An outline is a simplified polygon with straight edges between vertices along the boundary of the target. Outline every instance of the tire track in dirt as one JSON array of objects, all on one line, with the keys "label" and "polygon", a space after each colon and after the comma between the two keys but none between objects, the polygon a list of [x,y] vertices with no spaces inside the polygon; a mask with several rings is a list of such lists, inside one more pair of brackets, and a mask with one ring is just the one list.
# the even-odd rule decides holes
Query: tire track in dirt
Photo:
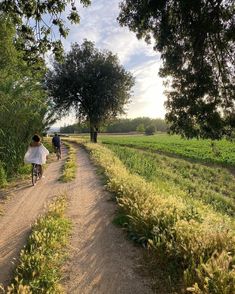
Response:
[{"label": "tire track in dirt", "polygon": [[13,261],[19,256],[19,252],[23,247],[31,230],[31,226],[43,211],[45,206],[49,200],[51,200],[54,196],[64,192],[66,185],[58,182],[58,180],[64,160],[52,162],[44,172],[45,178],[41,179],[33,188],[29,179],[29,184],[14,192],[10,199],[6,201],[4,207],[4,212],[2,216],[0,216],[0,283],[6,286],[10,283],[12,276],[12,272],[15,267]]},{"label": "tire track in dirt", "polygon": [[64,274],[62,282],[67,294],[126,294],[153,293],[150,287],[150,279],[139,274],[141,265],[142,259],[142,250],[134,246],[126,237],[124,232],[119,228],[112,224],[112,222],[116,209],[116,204],[111,200],[111,195],[105,190],[103,185],[96,173],[95,168],[89,159],[86,151],[79,147],[78,152],[78,167],[77,178],[75,182],[69,184],[70,203],[68,211],[68,215],[71,219],[73,224],[73,231],[69,258],[64,268]]}]

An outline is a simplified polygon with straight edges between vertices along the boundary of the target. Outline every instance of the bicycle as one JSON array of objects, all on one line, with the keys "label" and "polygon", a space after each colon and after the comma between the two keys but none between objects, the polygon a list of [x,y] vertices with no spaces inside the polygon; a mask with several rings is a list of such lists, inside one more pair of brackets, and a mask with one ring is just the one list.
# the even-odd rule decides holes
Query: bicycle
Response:
[{"label": "bicycle", "polygon": [[56,147],[55,145],[55,151],[57,158],[57,160],[61,159],[61,154],[60,147]]},{"label": "bicycle", "polygon": [[32,184],[34,187],[37,181],[38,180],[40,179],[42,175],[41,174],[41,166],[38,164],[33,163],[32,166],[32,173],[31,171],[32,179]]}]

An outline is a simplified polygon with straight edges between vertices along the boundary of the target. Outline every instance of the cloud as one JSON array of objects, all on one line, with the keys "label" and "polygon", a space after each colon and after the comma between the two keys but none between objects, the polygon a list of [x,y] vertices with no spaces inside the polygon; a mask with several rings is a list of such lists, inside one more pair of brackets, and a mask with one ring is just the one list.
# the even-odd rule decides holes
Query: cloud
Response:
[{"label": "cloud", "polygon": [[164,89],[162,82],[158,75],[160,64],[154,60],[145,63],[134,68],[133,68],[132,72],[136,79],[136,83],[134,89],[134,95],[132,103],[129,105],[128,116],[131,117],[143,116],[156,117],[164,118],[165,112],[164,103],[166,99],[163,93]]},{"label": "cloud", "polygon": [[142,40],[138,40],[133,32],[130,32],[128,28],[120,26],[117,21],[117,17],[119,13],[119,4],[120,0],[93,0],[91,6],[84,8],[80,4],[78,9],[81,19],[80,25],[71,25],[69,36],[64,42],[65,49],[69,51],[71,43],[77,42],[82,43],[84,38],[95,42],[96,47],[103,49],[107,49],[118,55],[120,61],[126,69],[132,72],[136,79],[136,84],[134,88],[134,94],[132,99],[132,103],[128,106],[128,117],[146,116],[155,117],[164,117],[165,113],[165,109],[163,105],[166,99],[163,93],[164,89],[162,83],[162,81],[158,75],[158,71],[160,66],[160,54],[156,52],[152,49],[152,45],[148,45]]},{"label": "cloud", "polygon": [[157,53],[153,51],[151,45],[148,46],[143,40],[138,40],[133,32],[130,32],[128,28],[120,26],[117,20],[119,12],[119,0],[96,0],[92,2],[91,6],[84,8],[80,5],[78,10],[80,14],[81,18],[80,24],[71,26],[68,38],[64,41],[66,49],[68,50],[71,42],[82,42],[84,38],[95,42],[97,47],[101,49],[107,49],[118,55],[121,62],[124,65],[130,61],[132,55],[138,52],[145,56],[153,56]]}]

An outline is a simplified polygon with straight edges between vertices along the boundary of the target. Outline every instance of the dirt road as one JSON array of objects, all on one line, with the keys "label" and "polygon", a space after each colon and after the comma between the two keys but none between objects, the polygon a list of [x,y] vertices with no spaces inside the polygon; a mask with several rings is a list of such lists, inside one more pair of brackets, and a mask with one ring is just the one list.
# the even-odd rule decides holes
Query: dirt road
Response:
[{"label": "dirt road", "polygon": [[130,241],[126,239],[125,235],[120,228],[115,227],[112,223],[116,207],[111,198],[110,194],[105,191],[100,179],[96,175],[94,166],[91,164],[86,152],[79,148],[78,155],[78,162],[79,166],[76,183],[71,186],[72,194],[70,207],[68,213],[74,224],[74,231],[71,242],[70,258],[66,264],[63,283],[67,293],[102,294],[106,294],[152,293],[148,286],[149,282],[146,278],[140,277],[136,270],[140,267],[141,252]]},{"label": "dirt road", "polygon": [[31,228],[31,226],[49,201],[56,195],[63,192],[65,188],[65,185],[58,182],[59,175],[63,162],[64,161],[58,161],[50,164],[44,173],[45,177],[33,187],[30,182],[20,189],[12,193],[10,200],[8,200],[4,206],[4,212],[3,216],[0,216],[0,282],[5,286],[10,282],[12,275],[12,269],[14,268],[13,259],[18,257],[19,252],[25,243]]},{"label": "dirt road", "polygon": [[54,196],[65,191],[69,197],[69,205],[67,213],[73,224],[73,231],[69,251],[69,258],[64,266],[62,283],[65,289],[66,293],[89,294],[107,294],[152,293],[149,279],[139,274],[140,270],[141,250],[133,245],[126,237],[124,232],[119,228],[115,227],[112,222],[116,207],[115,203],[110,200],[110,196],[104,189],[102,182],[96,174],[94,166],[91,163],[86,152],[80,148],[78,150],[78,167],[76,180],[67,184],[62,184],[58,182],[59,173],[62,161],[51,163],[45,173],[46,178],[35,187],[26,187],[21,190],[7,202],[4,208],[6,213],[0,219],[0,283],[7,285],[10,281],[13,267],[12,262],[13,258],[17,258],[20,250],[24,245],[30,230],[30,226],[42,211],[46,203]]}]

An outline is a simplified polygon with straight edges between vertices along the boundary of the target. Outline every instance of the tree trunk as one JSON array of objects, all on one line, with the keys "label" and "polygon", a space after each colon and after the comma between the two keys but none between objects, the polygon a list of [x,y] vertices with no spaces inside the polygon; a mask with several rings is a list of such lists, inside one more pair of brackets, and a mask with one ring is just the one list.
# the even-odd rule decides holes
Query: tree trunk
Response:
[{"label": "tree trunk", "polygon": [[98,128],[91,123],[90,124],[90,141],[94,143],[97,143],[98,129]]},{"label": "tree trunk", "polygon": [[95,130],[93,134],[93,139],[94,141],[92,142],[97,143],[97,139],[98,133],[96,129]]},{"label": "tree trunk", "polygon": [[97,126],[95,124],[94,129],[94,143],[97,143],[98,132],[99,130]]},{"label": "tree trunk", "polygon": [[90,123],[90,141],[93,142],[94,142],[94,129],[92,125]]}]

